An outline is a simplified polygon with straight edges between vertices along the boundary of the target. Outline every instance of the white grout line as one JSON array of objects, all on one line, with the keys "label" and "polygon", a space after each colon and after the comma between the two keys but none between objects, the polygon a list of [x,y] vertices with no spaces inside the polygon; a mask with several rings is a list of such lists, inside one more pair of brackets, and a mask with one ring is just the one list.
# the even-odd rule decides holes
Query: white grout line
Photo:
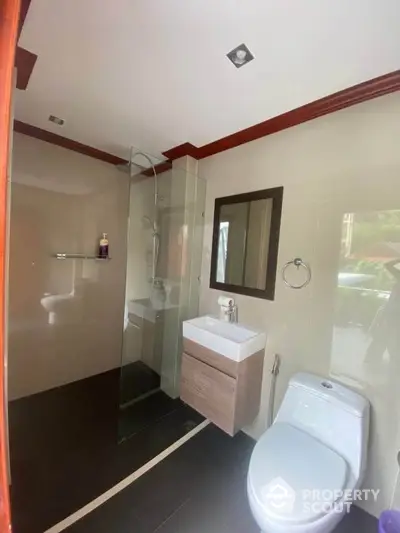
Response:
[{"label": "white grout line", "polygon": [[43,533],[59,533],[67,528],[103,504],[131,484],[140,477],[146,473],[180,447],[205,428],[210,423],[209,419],[204,421],[144,465],[98,497],[60,522],[49,528]]}]

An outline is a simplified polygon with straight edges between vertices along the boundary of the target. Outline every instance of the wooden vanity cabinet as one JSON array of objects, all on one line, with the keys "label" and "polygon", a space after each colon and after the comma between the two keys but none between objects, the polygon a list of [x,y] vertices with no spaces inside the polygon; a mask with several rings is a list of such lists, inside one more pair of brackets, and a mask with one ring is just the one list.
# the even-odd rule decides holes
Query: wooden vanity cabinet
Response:
[{"label": "wooden vanity cabinet", "polygon": [[181,399],[231,436],[253,421],[258,413],[260,402],[264,355],[264,350],[258,352],[239,362],[234,361],[184,337],[181,373]]}]

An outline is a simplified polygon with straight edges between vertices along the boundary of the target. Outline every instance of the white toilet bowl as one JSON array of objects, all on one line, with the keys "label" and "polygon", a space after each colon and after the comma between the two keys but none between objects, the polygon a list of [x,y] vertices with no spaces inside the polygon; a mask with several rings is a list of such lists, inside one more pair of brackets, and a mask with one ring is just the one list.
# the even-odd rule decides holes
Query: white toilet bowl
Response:
[{"label": "white toilet bowl", "polygon": [[264,434],[254,448],[250,462],[247,485],[249,502],[254,518],[263,533],[330,533],[349,509],[352,491],[360,486],[365,469],[369,419],[369,404],[367,400],[339,384],[308,374],[298,374],[291,380],[283,402],[273,425]]}]

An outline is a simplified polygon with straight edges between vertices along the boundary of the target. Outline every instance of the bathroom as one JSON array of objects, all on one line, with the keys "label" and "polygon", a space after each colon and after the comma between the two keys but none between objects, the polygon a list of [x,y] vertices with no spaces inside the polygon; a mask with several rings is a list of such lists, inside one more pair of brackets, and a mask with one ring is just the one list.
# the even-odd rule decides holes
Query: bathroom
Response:
[{"label": "bathroom", "polygon": [[[336,526],[335,533],[377,531],[379,515],[387,509],[400,509],[399,461],[400,440],[398,374],[400,346],[395,330],[397,262],[400,254],[399,116],[400,106],[398,59],[390,34],[398,18],[390,0],[370,7],[369,25],[358,29],[372,51],[378,35],[372,31],[374,18],[386,26],[385,38],[379,34],[383,60],[369,70],[355,52],[349,61],[358,74],[351,77],[330,58],[336,81],[323,76],[302,96],[286,89],[287,108],[278,97],[284,82],[270,88],[276,105],[260,112],[261,92],[241,109],[220,93],[219,107],[206,94],[198,73],[199,90],[179,77],[184,65],[174,65],[170,79],[162,60],[153,68],[164,41],[176,44],[171,30],[153,43],[154,58],[136,57],[143,79],[118,75],[123,88],[113,84],[119,70],[111,55],[103,59],[110,85],[103,94],[97,81],[103,79],[94,42],[100,43],[101,28],[118,24],[124,38],[115,41],[114,55],[131,38],[130,47],[147,38],[149,27],[158,36],[176,6],[159,6],[160,21],[147,19],[152,6],[119,7],[144,22],[132,38],[126,22],[109,7],[94,16],[87,56],[93,66],[93,72],[76,71],[66,44],[71,27],[76,29],[75,56],[84,39],[89,10],[73,2],[82,19],[77,21],[60,2],[53,6],[27,1],[16,64],[19,72],[19,48],[36,55],[27,90],[21,88],[17,73],[9,176],[6,298],[7,432],[6,459],[13,533],[32,533],[138,531],[142,533],[280,531],[262,524],[249,499],[250,461],[277,423],[291,384],[300,373],[314,375],[327,386],[340,387],[366,402],[366,463],[359,488],[376,491],[356,502]],[[240,390],[240,370],[226,370],[217,388],[236,379],[234,418],[240,410],[242,419],[220,423],[227,397],[209,388],[202,404],[195,396],[205,386],[204,375],[192,377],[190,364],[199,360],[214,371],[207,354],[192,357],[186,334],[189,321],[212,315],[226,327],[256,332],[260,343],[248,359],[254,362]],[[245,48],[239,44],[237,55],[226,53],[241,41],[240,32],[224,38],[218,74],[238,97],[242,89],[267,80],[261,63],[265,50],[247,36],[257,25],[252,12],[239,7],[246,20]],[[181,8],[178,30],[211,31],[208,17],[196,8]],[[49,42],[65,61],[65,92],[55,82]],[[58,23],[59,33],[42,31],[41,17]],[[283,17],[283,10],[273,14],[257,3],[257,15]],[[346,7],[332,4],[326,12],[342,17]],[[128,94],[132,90],[143,109],[133,109]],[[100,258],[101,239],[107,239],[108,253]],[[205,69],[204,58],[194,46],[198,66]],[[243,206],[252,204],[236,218],[234,206]],[[257,261],[255,279],[249,274],[251,261]],[[46,117],[51,113],[66,123],[60,125]],[[216,18],[222,14],[211,4],[207,8]],[[346,26],[347,47],[351,47],[351,30]],[[303,524],[303,533],[320,531]],[[185,99],[189,91],[196,92],[196,100]],[[203,117],[197,104],[204,95]],[[214,126],[204,116],[215,117]]]}]

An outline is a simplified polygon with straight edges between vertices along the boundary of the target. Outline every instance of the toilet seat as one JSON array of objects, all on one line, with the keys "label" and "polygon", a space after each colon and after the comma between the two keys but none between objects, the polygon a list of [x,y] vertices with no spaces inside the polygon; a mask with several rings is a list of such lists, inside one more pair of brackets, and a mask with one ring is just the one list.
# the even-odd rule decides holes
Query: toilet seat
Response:
[{"label": "toilet seat", "polygon": [[[253,499],[253,503],[259,507],[262,514],[272,521],[289,525],[310,523],[317,520],[329,512],[328,507],[342,498],[337,492],[345,489],[348,478],[348,468],[346,462],[341,456],[306,433],[288,424],[282,423],[275,423],[261,438],[255,446],[250,462],[248,478],[249,496]],[[322,503],[314,505],[315,499],[312,494],[304,491],[318,490],[318,495],[323,495],[323,501],[326,507]]]}]

